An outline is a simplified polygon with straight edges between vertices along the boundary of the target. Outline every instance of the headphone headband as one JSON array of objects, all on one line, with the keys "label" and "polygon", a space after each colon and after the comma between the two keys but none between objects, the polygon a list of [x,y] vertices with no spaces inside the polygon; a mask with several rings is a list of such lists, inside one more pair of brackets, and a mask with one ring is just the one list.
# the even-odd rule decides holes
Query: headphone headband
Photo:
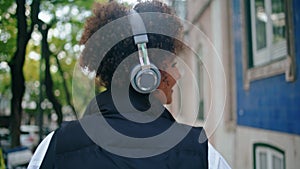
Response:
[{"label": "headphone headband", "polygon": [[145,29],[144,23],[140,15],[133,9],[130,10],[129,20],[131,27],[134,38],[135,44],[148,43],[148,40],[146,28]]},{"label": "headphone headband", "polygon": [[131,26],[133,37],[134,35],[134,41],[138,48],[139,54],[139,59],[142,69],[149,69],[150,67],[150,63],[148,55],[146,43],[148,43],[148,38],[146,29],[144,25],[144,23],[140,15],[133,9],[130,10],[129,21]]},{"label": "headphone headband", "polygon": [[143,21],[140,15],[133,9],[130,10],[130,15],[128,16],[132,31],[134,38],[134,43],[137,45],[138,49],[139,59],[140,65],[135,66],[131,72],[130,78],[131,82],[132,85],[135,90],[141,93],[149,93],[155,90],[158,86],[159,85],[161,76],[159,71],[155,65],[151,64],[148,55],[146,43],[148,43],[148,38],[146,29]]}]

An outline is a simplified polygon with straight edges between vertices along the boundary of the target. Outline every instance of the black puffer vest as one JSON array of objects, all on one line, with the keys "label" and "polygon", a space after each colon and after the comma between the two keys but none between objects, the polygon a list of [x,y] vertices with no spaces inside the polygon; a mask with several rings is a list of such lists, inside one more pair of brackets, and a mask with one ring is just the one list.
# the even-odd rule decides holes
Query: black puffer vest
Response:
[{"label": "black puffer vest", "polygon": [[[203,128],[190,127],[185,125],[178,124],[171,115],[166,109],[164,111],[160,116],[153,121],[148,123],[138,123],[129,120],[117,111],[113,104],[109,92],[105,92],[96,97],[101,113],[89,115],[83,118],[94,119],[101,116],[117,131],[125,135],[136,138],[146,138],[158,135],[171,127],[175,122],[179,127],[180,132],[181,131],[188,129],[186,136],[170,149],[156,155],[147,157],[126,157],[112,153],[108,150],[98,145],[91,139],[83,128],[80,121],[75,121],[64,124],[61,128],[57,130],[51,142],[53,148],[55,147],[53,167],[61,169],[194,169],[208,169],[208,142],[199,143],[199,137],[201,132],[204,132]],[[144,96],[135,96],[133,102],[134,106],[138,109],[142,107],[147,107],[142,101]],[[121,140],[111,140],[112,144],[121,149],[127,148]],[[159,144],[157,145],[149,145],[154,149],[160,146]],[[101,131],[96,126],[95,127],[95,131]],[[92,109],[87,109],[87,111],[96,111]],[[162,140],[168,142],[173,140]],[[117,145],[119,141],[121,145]],[[143,151],[141,147],[141,152]]]}]

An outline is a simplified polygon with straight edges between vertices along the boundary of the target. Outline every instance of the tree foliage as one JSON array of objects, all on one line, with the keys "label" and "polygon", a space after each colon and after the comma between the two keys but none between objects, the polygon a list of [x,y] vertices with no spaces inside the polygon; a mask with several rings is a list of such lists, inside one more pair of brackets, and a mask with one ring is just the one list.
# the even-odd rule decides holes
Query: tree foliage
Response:
[{"label": "tree foliage", "polygon": [[[11,107],[12,132],[13,147],[19,145],[19,129],[23,112],[30,114],[32,116],[36,116],[38,108],[39,102],[47,101],[45,85],[47,82],[52,81],[52,86],[49,92],[52,93],[57,101],[62,107],[69,106],[74,110],[72,106],[72,95],[71,90],[73,69],[76,63],[81,47],[77,44],[82,31],[84,20],[91,14],[90,9],[95,0],[78,1],[72,0],[52,0],[48,1],[42,0],[0,0],[0,83],[0,95],[8,95],[11,100],[11,105],[15,105]],[[46,72],[46,65],[43,61],[42,38],[47,37],[45,42],[49,50],[48,67]],[[43,112],[53,113],[53,107],[45,106]],[[47,29],[46,36],[41,36],[46,27]],[[44,85],[44,90],[40,91],[40,85]],[[40,93],[45,97],[40,101]],[[105,0],[96,0],[104,2]],[[25,97],[22,96],[25,92]],[[48,76],[52,78],[45,78]]]}]

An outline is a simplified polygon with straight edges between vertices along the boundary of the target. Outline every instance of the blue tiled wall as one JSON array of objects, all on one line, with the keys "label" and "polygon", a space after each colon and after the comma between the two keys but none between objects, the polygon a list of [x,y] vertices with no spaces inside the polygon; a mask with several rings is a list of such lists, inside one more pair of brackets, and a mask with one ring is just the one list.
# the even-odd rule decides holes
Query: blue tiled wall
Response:
[{"label": "blue tiled wall", "polygon": [[294,29],[295,35],[296,63],[297,67],[296,74],[296,82],[286,82],[284,74],[264,79],[251,82],[249,91],[243,90],[243,80],[242,55],[243,45],[242,38],[241,15],[245,15],[241,9],[241,0],[232,0],[233,7],[232,9],[234,41],[234,48],[236,72],[237,100],[237,121],[238,125],[248,126],[251,127],[277,131],[296,134],[300,135],[300,79],[299,81],[300,73],[300,0],[293,0]]}]

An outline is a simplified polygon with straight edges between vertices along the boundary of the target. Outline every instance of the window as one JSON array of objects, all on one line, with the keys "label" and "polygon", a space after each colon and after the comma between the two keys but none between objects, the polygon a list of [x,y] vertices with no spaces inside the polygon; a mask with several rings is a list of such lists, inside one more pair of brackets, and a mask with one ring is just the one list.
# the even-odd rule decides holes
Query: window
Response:
[{"label": "window", "polygon": [[286,16],[284,0],[251,0],[251,19],[252,39],[253,67],[258,66],[266,64],[274,60],[285,57],[287,54],[287,44],[286,27],[285,16]]},{"label": "window", "polygon": [[257,143],[255,144],[254,145],[254,169],[285,169],[285,158],[284,151],[283,151],[278,148],[274,147],[274,146],[262,143]]},{"label": "window", "polygon": [[244,27],[246,31],[245,46],[248,50],[247,56],[244,60],[245,77],[245,89],[248,89],[251,81],[269,77],[272,76],[285,73],[286,77],[286,81],[293,81],[295,76],[295,56],[294,49],[292,9],[292,5],[291,0],[244,0],[244,7],[246,14],[245,18],[246,22]]}]

